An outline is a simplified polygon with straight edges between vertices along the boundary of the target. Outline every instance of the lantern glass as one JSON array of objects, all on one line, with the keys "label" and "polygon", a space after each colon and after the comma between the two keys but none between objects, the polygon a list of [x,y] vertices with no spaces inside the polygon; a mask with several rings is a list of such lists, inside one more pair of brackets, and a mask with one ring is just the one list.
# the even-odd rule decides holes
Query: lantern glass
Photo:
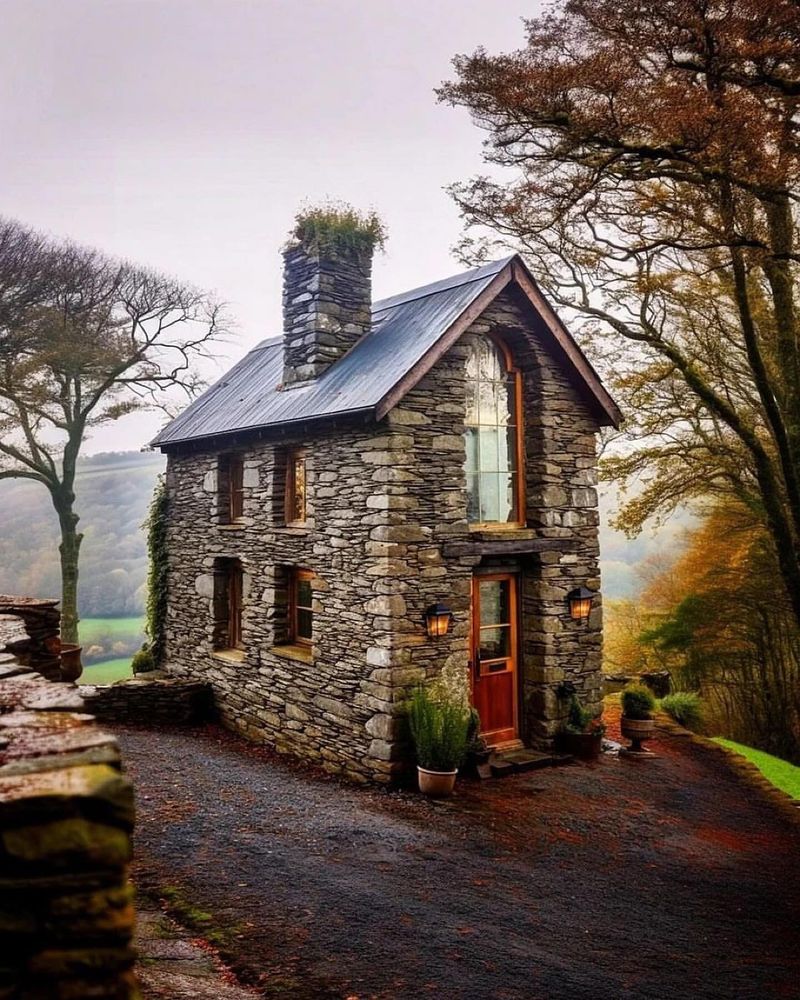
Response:
[{"label": "lantern glass", "polygon": [[595,594],[586,588],[582,587],[571,592],[568,596],[570,615],[572,619],[579,620],[585,620],[589,618],[591,611],[592,601]]},{"label": "lantern glass", "polygon": [[440,603],[431,606],[427,609],[425,617],[427,632],[430,637],[434,638],[441,637],[447,634],[452,620],[452,613],[446,605]]}]

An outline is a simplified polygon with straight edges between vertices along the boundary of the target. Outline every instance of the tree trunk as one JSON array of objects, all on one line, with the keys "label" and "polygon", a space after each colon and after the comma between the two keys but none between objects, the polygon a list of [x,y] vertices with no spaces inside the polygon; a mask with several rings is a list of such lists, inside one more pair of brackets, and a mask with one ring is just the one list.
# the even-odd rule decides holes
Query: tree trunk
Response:
[{"label": "tree trunk", "polygon": [[60,556],[62,589],[61,596],[61,640],[67,643],[78,644],[78,602],[77,597],[79,570],[79,552],[83,535],[76,530],[79,518],[73,511],[71,501],[59,501],[54,496],[54,503],[58,513],[61,532],[61,542],[59,548]]}]

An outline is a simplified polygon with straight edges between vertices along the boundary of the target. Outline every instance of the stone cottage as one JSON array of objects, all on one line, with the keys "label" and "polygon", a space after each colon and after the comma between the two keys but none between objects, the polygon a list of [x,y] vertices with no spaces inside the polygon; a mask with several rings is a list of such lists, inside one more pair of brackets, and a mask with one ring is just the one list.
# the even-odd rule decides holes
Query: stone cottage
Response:
[{"label": "stone cottage", "polygon": [[498,748],[548,745],[567,711],[558,686],[571,680],[585,704],[599,710],[601,641],[595,439],[600,426],[617,424],[620,411],[517,255],[380,301],[371,302],[371,246],[295,244],[285,250],[283,335],[263,341],[162,431],[154,443],[167,453],[169,589],[166,667],[172,674],[210,681],[222,720],[235,731],[359,780],[389,781],[409,762],[401,736],[403,705],[412,686],[446,668],[464,672],[488,742]]}]

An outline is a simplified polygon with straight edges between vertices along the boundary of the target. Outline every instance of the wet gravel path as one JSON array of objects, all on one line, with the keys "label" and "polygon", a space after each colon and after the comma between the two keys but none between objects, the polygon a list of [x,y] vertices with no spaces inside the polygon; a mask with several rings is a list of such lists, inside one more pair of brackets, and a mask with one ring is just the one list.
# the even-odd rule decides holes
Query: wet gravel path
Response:
[{"label": "wet gravel path", "polygon": [[190,731],[119,730],[121,746],[139,796],[135,875],[141,887],[179,897],[211,915],[224,940],[223,952],[242,978],[268,998],[387,1000],[433,997],[455,1000],[766,1000],[800,997],[800,829],[713,754],[673,736],[658,737],[659,759],[640,763],[606,756],[598,764],[568,766],[495,781],[465,783],[454,801],[437,805],[414,795],[355,789],[212,728]]}]

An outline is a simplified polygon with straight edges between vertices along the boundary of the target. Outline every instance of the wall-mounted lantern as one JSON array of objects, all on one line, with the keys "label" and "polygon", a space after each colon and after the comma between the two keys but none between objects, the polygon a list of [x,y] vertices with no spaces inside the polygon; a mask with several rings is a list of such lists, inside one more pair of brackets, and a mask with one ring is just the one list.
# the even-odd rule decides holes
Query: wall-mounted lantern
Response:
[{"label": "wall-mounted lantern", "polygon": [[571,618],[577,620],[585,620],[589,618],[593,599],[596,593],[584,587],[580,587],[568,593],[567,597]]},{"label": "wall-mounted lantern", "polygon": [[453,614],[449,607],[439,601],[426,609],[425,616],[425,621],[428,637],[435,638],[446,635],[453,621]]}]

